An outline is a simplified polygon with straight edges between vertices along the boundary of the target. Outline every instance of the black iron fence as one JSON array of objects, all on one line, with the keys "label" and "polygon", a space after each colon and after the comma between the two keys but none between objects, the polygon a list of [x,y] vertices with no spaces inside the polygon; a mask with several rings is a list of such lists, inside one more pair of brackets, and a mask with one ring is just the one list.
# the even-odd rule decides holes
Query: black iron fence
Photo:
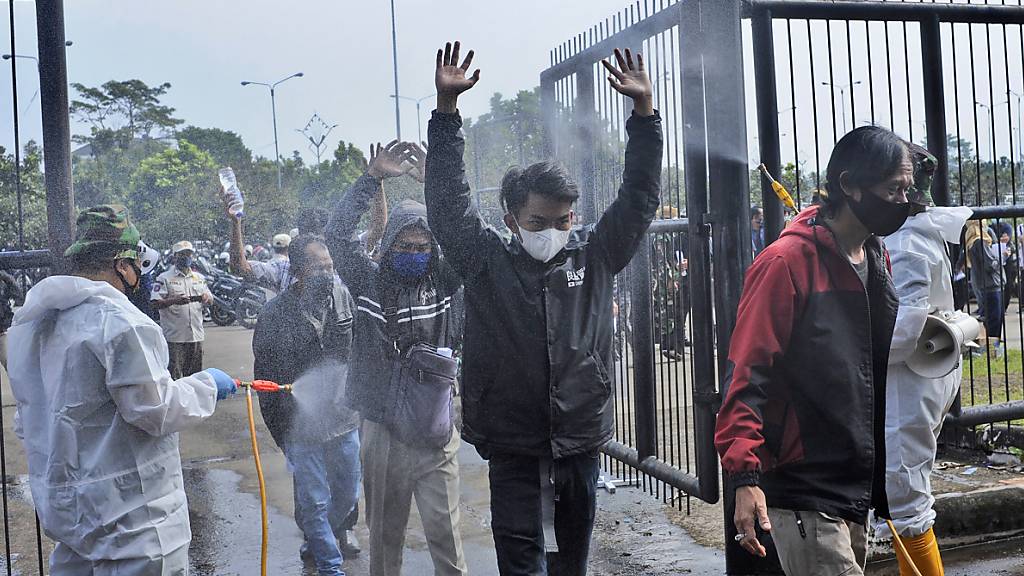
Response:
[{"label": "black iron fence", "polygon": [[[606,449],[608,470],[674,502],[680,492],[713,502],[719,497],[717,460],[712,449],[713,418],[722,390],[719,384],[744,270],[751,258],[750,207],[757,203],[764,207],[766,241],[774,240],[786,224],[782,206],[754,168],[760,161],[789,188],[802,209],[824,185],[825,166],[834,143],[847,131],[869,122],[889,127],[907,139],[926,145],[940,161],[933,194],[938,205],[967,205],[992,222],[994,244],[1007,231],[1006,297],[1011,302],[1001,334],[1001,357],[968,357],[964,363],[963,410],[951,419],[962,426],[1024,419],[1024,331],[1019,290],[1024,213],[1017,205],[1024,168],[1022,101],[1024,97],[1024,4],[1021,0],[927,1],[765,0],[640,0],[555,49],[541,82],[550,153],[571,167],[582,186],[581,214],[592,222],[613,197],[620,173],[629,103],[607,87],[597,63],[616,47],[628,47],[645,55],[665,129],[666,145],[662,177],[666,215],[679,217],[655,223],[648,242],[619,280],[617,329],[620,348],[616,394],[619,415],[615,439]],[[771,572],[776,566],[746,562],[729,552],[729,573]],[[675,345],[677,324],[690,336],[691,347]],[[689,274],[681,283],[680,262],[688,255]],[[968,299],[963,308],[974,313],[978,305]]]}]

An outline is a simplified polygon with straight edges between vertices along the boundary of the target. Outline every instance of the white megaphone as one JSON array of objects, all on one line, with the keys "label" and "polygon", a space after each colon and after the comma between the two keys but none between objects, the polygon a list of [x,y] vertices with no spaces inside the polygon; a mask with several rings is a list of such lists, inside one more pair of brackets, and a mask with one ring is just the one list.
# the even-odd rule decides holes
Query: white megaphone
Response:
[{"label": "white megaphone", "polygon": [[906,362],[909,369],[920,376],[928,378],[940,378],[949,374],[960,365],[961,356],[965,348],[975,348],[980,347],[975,341],[980,334],[980,324],[974,317],[959,311],[935,312],[927,317],[925,326],[916,348]]}]

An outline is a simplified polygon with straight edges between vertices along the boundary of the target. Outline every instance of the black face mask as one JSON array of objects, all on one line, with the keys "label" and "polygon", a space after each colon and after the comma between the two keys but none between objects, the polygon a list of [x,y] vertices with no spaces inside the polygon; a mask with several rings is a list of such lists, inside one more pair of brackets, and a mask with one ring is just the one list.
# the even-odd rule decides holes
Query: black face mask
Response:
[{"label": "black face mask", "polygon": [[884,200],[875,194],[868,191],[864,191],[860,202],[856,202],[850,196],[846,199],[852,211],[859,220],[873,235],[886,236],[893,234],[902,226],[909,216],[911,206],[910,202],[900,203],[895,203]]},{"label": "black face mask", "polygon": [[302,288],[302,300],[305,307],[312,310],[323,310],[329,302],[333,293],[334,285],[334,276],[331,274],[319,274],[309,277],[304,280]]},{"label": "black face mask", "polygon": [[132,260],[129,262],[135,274],[136,278],[135,284],[133,285],[128,284],[123,274],[117,269],[115,263],[115,272],[121,281],[125,294],[130,298],[136,296],[139,290],[141,283],[141,272]]}]

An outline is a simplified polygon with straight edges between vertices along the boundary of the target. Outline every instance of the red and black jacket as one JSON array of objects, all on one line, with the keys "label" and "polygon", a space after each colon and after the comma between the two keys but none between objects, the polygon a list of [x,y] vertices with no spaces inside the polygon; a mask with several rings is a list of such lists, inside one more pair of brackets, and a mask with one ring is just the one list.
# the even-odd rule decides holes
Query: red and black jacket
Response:
[{"label": "red and black jacket", "polygon": [[864,244],[869,263],[867,290],[845,255],[840,252],[832,232],[818,220],[818,209],[813,207],[803,211],[775,242],[761,253],[748,270],[730,348],[727,376],[728,391],[718,416],[715,440],[724,470],[734,485],[760,485],[770,507],[794,510],[813,510],[864,523],[870,506],[883,516],[888,516],[884,486],[884,430],[886,366],[898,305],[885,251],[880,239],[872,237]]}]

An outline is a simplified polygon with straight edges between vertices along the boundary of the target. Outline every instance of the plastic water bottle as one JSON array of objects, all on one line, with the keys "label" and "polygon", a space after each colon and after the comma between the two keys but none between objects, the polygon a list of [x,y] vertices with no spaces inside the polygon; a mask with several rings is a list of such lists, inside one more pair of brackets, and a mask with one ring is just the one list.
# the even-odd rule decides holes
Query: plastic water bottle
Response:
[{"label": "plastic water bottle", "polygon": [[228,211],[234,216],[239,217],[243,216],[244,201],[242,193],[238,186],[235,175],[231,167],[225,167],[218,171],[219,180],[222,187],[222,192],[225,200],[228,206]]}]

